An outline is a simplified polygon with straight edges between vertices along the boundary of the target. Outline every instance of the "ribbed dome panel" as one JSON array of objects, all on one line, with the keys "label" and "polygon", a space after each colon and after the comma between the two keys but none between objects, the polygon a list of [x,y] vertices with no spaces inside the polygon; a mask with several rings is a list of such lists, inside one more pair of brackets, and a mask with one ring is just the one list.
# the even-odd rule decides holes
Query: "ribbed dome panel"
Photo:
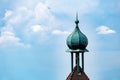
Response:
[{"label": "ribbed dome panel", "polygon": [[88,40],[86,36],[81,32],[78,26],[76,26],[75,30],[68,36],[67,40],[67,44],[70,49],[74,50],[79,49],[84,50],[88,44]]}]

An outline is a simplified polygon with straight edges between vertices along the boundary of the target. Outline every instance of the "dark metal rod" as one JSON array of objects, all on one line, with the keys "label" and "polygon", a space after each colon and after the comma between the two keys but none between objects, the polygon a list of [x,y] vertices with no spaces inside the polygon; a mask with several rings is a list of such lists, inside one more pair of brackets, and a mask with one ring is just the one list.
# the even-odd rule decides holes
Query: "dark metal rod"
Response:
[{"label": "dark metal rod", "polygon": [[79,62],[79,53],[75,53],[77,54],[77,69],[78,75],[80,73],[80,69]]},{"label": "dark metal rod", "polygon": [[84,73],[84,51],[82,54],[82,70]]},{"label": "dark metal rod", "polygon": [[76,67],[77,65],[77,53],[75,54],[76,58]]},{"label": "dark metal rod", "polygon": [[80,69],[79,58],[79,52],[78,54],[78,73],[80,73]]},{"label": "dark metal rod", "polygon": [[71,73],[73,70],[73,53],[71,51]]}]

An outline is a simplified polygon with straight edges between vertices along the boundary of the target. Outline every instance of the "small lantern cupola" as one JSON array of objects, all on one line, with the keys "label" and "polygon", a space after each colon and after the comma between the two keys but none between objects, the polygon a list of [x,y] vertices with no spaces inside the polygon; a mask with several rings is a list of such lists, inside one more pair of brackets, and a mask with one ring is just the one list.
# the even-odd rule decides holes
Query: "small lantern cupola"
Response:
[{"label": "small lantern cupola", "polygon": [[[67,46],[70,48],[66,50],[68,51],[66,52],[70,52],[71,54],[71,72],[67,78],[66,80],[89,80],[89,79],[85,73],[84,70],[84,53],[89,51],[86,49],[86,48],[88,44],[88,40],[86,36],[81,32],[78,26],[79,21],[78,18],[78,14],[76,14],[76,22],[75,20],[76,26],[73,32],[67,37],[67,41],[65,42],[67,42]],[[73,55],[74,56],[75,54],[75,60],[74,59]],[[74,61],[75,61],[75,65],[74,66]],[[81,52],[81,56],[79,55]],[[81,60],[81,65],[80,63]]]}]

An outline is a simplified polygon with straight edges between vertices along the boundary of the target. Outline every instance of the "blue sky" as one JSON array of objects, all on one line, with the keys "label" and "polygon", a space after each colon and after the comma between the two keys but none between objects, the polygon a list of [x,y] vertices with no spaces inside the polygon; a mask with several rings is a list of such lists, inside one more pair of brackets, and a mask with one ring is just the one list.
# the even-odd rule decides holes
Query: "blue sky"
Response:
[{"label": "blue sky", "polygon": [[120,80],[120,58],[119,60],[120,52],[119,42],[120,38],[120,21],[119,23],[120,15],[120,1],[118,0],[61,0],[6,0],[1,0],[0,3],[0,80],[65,80],[70,72],[70,54],[65,52],[67,50],[66,39],[69,34],[73,31],[75,27],[75,22],[74,24],[76,12],[78,12],[79,16],[79,20],[80,22],[79,27],[84,34],[88,37],[89,43],[87,49],[91,52],[85,53],[85,71],[91,80]]}]

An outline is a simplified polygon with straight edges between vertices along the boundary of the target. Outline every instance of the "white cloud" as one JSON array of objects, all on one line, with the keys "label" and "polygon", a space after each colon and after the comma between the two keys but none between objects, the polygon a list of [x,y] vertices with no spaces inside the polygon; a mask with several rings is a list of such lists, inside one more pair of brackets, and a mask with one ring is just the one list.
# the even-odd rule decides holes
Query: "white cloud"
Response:
[{"label": "white cloud", "polygon": [[42,3],[38,3],[35,8],[35,17],[38,18],[44,17],[44,18],[48,17],[49,12],[48,7],[44,4]]},{"label": "white cloud", "polygon": [[39,32],[45,30],[39,25],[35,25],[31,27],[31,30],[34,32]]},{"label": "white cloud", "polygon": [[5,14],[5,19],[11,16],[13,13],[11,10],[7,10]]},{"label": "white cloud", "polygon": [[52,34],[57,35],[63,35],[70,34],[70,32],[66,31],[56,30],[54,30],[53,29]]},{"label": "white cloud", "polygon": [[34,11],[34,18],[35,16],[34,22],[37,23],[35,22],[48,26],[46,27],[51,27],[52,25],[52,28],[54,23],[52,22],[55,21],[54,18],[53,14],[52,14],[48,8],[48,6],[47,5],[40,2],[35,6]]},{"label": "white cloud", "polygon": [[[6,21],[6,25],[4,25],[1,33],[1,45],[5,44],[7,47],[6,41],[2,40],[4,39],[12,41],[11,38],[15,40],[14,42],[16,43],[21,41],[22,40],[14,35],[18,35],[27,37],[28,38],[23,38],[27,40],[30,39],[33,43],[33,41],[38,42],[36,41],[40,41],[42,40],[40,39],[45,39],[46,34],[49,33],[50,29],[51,29],[55,26],[54,25],[53,21],[55,21],[54,18],[53,14],[51,13],[46,4],[38,1],[36,4],[37,5],[30,5],[34,7],[30,8],[29,9],[26,5],[17,7],[11,10],[6,10],[5,15],[4,13],[4,18],[2,18]],[[6,32],[6,31],[12,34],[15,34],[13,35],[7,34],[7,36],[6,36],[2,33]],[[10,28],[13,30],[8,30],[6,29]],[[36,40],[33,39],[36,38]],[[4,29],[5,27],[5,31]],[[39,38],[40,40],[38,40]],[[22,41],[24,41],[23,39]]]},{"label": "white cloud", "polygon": [[17,46],[22,47],[30,47],[30,45],[27,45],[21,42],[20,38],[16,37],[14,33],[13,34],[13,29],[12,29],[9,27],[5,27],[1,30],[0,41],[0,47],[17,47],[15,46],[19,47]]},{"label": "white cloud", "polygon": [[[20,7],[14,10],[6,10],[6,12],[3,19],[6,21],[6,25],[12,25],[12,27],[15,27],[20,24],[24,23],[26,20],[30,19],[31,16],[32,18],[32,11],[28,9],[25,7]],[[15,26],[13,26],[13,25],[14,25]]]},{"label": "white cloud", "polygon": [[109,28],[110,27],[104,26],[99,26],[101,27],[97,27],[96,30],[98,34],[111,34],[116,33],[116,31]]}]

